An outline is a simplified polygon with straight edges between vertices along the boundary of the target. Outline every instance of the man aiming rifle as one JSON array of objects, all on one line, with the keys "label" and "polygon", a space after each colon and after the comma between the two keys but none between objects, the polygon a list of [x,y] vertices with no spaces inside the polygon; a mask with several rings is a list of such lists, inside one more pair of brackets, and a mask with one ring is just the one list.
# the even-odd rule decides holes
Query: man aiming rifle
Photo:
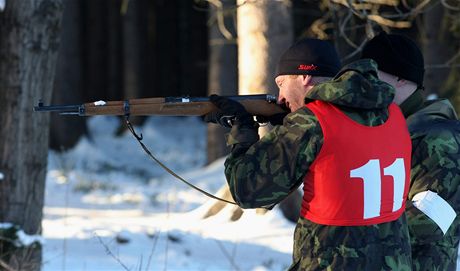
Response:
[{"label": "man aiming rifle", "polygon": [[[346,66],[339,73],[340,65],[339,58],[332,45],[325,41],[306,39],[296,43],[285,52],[279,61],[275,80],[279,88],[279,101],[288,105],[291,111],[278,126],[260,139],[257,132],[258,126],[243,106],[236,101],[218,96],[211,96],[211,101],[221,110],[222,115],[233,116],[233,125],[227,143],[233,147],[225,163],[225,174],[233,197],[241,208],[271,208],[303,184],[304,193],[301,210],[294,236],[293,262],[289,270],[411,270],[411,257],[408,230],[404,212],[409,183],[411,144],[404,117],[398,107],[393,103],[394,87],[377,79],[377,68],[374,61],[364,60]],[[209,116],[208,121],[227,125]],[[329,77],[330,81],[320,82]]]}]

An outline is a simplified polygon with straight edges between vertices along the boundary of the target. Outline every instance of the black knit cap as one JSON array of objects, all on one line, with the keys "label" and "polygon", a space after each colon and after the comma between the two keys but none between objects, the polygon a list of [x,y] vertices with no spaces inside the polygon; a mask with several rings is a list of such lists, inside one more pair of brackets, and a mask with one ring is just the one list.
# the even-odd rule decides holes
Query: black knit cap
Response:
[{"label": "black knit cap", "polygon": [[365,44],[363,49],[361,58],[370,58],[376,61],[378,65],[378,69],[385,72],[416,83],[419,87],[423,86],[424,68],[424,61],[422,53],[414,41],[405,36],[396,34],[388,34],[383,31]]},{"label": "black knit cap", "polygon": [[306,38],[308,39],[302,39],[295,43],[283,53],[276,68],[275,78],[280,75],[307,75],[327,77],[333,77],[338,73],[341,67],[339,56],[331,43],[322,40]]}]

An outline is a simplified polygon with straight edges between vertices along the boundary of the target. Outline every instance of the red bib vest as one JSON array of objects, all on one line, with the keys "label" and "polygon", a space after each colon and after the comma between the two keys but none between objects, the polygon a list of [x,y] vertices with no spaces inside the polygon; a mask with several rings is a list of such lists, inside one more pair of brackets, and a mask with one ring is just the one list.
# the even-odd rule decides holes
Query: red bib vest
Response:
[{"label": "red bib vest", "polygon": [[324,137],[322,148],[312,164],[304,180],[304,194],[302,204],[301,215],[314,223],[339,226],[355,226],[377,224],[395,220],[400,217],[404,210],[410,181],[411,142],[405,120],[398,106],[394,104],[389,105],[389,117],[385,123],[374,127],[362,125],[354,121],[333,105],[320,101],[315,101],[306,105],[318,118]]}]

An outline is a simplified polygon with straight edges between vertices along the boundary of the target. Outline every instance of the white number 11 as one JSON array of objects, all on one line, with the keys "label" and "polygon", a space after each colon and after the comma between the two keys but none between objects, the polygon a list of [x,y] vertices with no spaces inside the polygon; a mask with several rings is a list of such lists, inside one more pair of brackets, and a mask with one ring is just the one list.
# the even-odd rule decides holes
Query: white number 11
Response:
[{"label": "white number 11", "polygon": [[[363,180],[364,188],[364,219],[376,217],[380,216],[381,196],[381,185],[380,162],[378,159],[371,159],[364,165],[350,171],[350,177],[355,178],[360,178]],[[389,166],[384,168],[383,171],[385,176],[392,176],[394,181],[393,206],[392,212],[401,208],[403,203],[403,197],[405,182],[405,173],[404,158],[398,158]]]}]

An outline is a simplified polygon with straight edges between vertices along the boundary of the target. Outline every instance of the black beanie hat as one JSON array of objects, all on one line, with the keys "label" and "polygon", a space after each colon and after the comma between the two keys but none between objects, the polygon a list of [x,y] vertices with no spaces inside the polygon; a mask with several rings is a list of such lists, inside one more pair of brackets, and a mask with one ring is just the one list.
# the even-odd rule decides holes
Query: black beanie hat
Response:
[{"label": "black beanie hat", "polygon": [[336,51],[332,44],[324,40],[306,38],[308,39],[303,39],[295,43],[283,53],[276,68],[275,78],[280,75],[307,75],[329,77],[335,76],[339,71],[341,67],[340,60]]},{"label": "black beanie hat", "polygon": [[420,88],[423,84],[424,70],[424,61],[422,53],[416,44],[412,40],[405,36],[396,34],[388,34],[383,31],[366,43],[363,49],[361,58],[370,58],[376,61],[378,65],[378,69],[385,72],[416,83]]}]

